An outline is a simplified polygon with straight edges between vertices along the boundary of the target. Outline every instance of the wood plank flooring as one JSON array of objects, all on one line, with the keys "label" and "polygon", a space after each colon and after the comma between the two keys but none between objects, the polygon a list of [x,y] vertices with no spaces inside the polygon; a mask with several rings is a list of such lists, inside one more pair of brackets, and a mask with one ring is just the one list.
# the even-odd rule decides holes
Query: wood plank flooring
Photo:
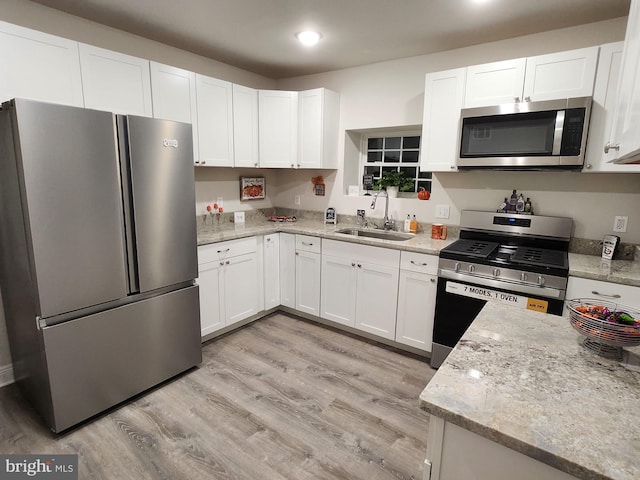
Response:
[{"label": "wood plank flooring", "polygon": [[0,389],[0,453],[79,454],[79,479],[245,479],[249,480],[292,479],[421,479],[428,432],[428,417],[419,407],[418,396],[435,371],[425,361],[286,314],[277,313],[203,346],[203,363],[197,368],[67,433],[56,436],[45,428],[14,385]]}]

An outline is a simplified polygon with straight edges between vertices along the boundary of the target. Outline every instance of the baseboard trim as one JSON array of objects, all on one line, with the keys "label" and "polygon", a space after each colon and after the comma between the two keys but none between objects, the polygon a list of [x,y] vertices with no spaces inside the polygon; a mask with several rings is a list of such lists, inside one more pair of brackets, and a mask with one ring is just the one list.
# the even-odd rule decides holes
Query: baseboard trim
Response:
[{"label": "baseboard trim", "polygon": [[10,384],[15,382],[13,370],[13,366],[11,364],[3,366],[0,366],[0,388]]}]

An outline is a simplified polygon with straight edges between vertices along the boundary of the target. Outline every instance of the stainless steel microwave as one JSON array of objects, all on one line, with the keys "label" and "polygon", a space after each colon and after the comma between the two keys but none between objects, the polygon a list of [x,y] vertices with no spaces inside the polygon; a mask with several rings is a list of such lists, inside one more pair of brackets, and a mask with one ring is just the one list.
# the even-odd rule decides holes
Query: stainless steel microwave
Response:
[{"label": "stainless steel microwave", "polygon": [[520,170],[518,169],[581,169],[584,161],[585,148],[592,101],[592,97],[582,97],[557,100],[509,104],[487,107],[461,109],[461,122],[459,152],[457,163],[459,169],[485,168]]}]

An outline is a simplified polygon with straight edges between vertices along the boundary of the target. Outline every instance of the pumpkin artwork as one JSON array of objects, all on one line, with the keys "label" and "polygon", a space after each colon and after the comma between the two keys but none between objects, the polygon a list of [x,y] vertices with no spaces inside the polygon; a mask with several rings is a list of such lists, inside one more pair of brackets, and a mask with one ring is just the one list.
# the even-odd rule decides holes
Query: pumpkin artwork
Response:
[{"label": "pumpkin artwork", "polygon": [[421,200],[429,200],[430,198],[430,192],[425,189],[424,187],[420,187],[420,189],[417,194],[418,198]]}]

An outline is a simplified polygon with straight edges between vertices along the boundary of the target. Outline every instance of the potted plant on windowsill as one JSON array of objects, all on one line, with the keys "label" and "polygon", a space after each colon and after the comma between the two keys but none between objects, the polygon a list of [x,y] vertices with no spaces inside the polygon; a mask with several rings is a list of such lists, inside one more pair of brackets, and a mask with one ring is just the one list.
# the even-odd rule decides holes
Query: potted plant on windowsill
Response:
[{"label": "potted plant on windowsill", "polygon": [[403,171],[392,171],[383,173],[382,177],[376,182],[377,189],[386,189],[388,196],[392,198],[397,197],[398,191],[406,192],[407,191],[414,191],[415,186],[414,179],[407,177]]}]

